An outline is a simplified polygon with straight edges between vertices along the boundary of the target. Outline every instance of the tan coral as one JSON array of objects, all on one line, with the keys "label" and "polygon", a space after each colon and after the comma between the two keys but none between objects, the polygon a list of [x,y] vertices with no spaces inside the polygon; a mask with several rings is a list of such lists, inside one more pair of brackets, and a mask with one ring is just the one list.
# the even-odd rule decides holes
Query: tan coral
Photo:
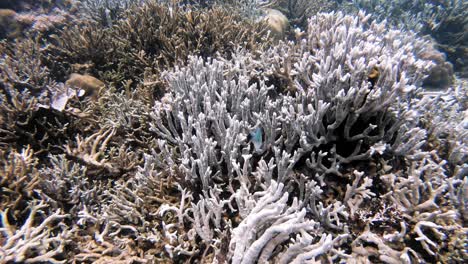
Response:
[{"label": "tan coral", "polygon": [[263,19],[267,22],[267,26],[270,31],[271,36],[275,39],[279,40],[284,38],[289,27],[289,21],[287,17],[281,12],[279,10],[268,8],[264,8],[263,10],[265,11],[265,15]]},{"label": "tan coral", "polygon": [[96,78],[92,76],[88,75],[83,75],[75,73],[72,73],[69,78],[66,82],[66,85],[84,90],[86,96],[89,96],[95,99],[98,95],[101,88],[102,89],[105,85],[103,82]]},{"label": "tan coral", "polygon": [[0,9],[0,39],[5,37],[10,38],[14,38],[20,35],[21,33],[21,26],[18,22],[17,17],[17,13],[14,11],[10,9]]}]

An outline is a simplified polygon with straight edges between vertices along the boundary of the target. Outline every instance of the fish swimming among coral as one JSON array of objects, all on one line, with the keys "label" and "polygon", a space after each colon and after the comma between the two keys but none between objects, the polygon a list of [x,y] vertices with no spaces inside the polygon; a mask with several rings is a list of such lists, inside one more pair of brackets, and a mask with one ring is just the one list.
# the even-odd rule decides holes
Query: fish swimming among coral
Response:
[{"label": "fish swimming among coral", "polygon": [[261,127],[257,127],[251,132],[250,132],[249,136],[250,140],[254,146],[255,150],[255,152],[259,152],[262,150],[263,142],[263,130]]}]

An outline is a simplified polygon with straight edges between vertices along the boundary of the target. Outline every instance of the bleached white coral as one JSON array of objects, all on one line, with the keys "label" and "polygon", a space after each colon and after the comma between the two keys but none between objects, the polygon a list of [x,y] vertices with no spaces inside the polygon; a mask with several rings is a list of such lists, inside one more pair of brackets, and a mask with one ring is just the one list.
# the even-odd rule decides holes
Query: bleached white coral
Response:
[{"label": "bleached white coral", "polygon": [[[399,173],[379,175],[401,169],[384,166],[373,171],[349,170],[355,163],[374,161],[385,163],[387,158],[407,160],[409,166],[419,166],[428,173],[438,173],[433,163],[417,164],[429,154],[420,150],[426,143],[427,130],[419,126],[418,109],[410,98],[419,92],[420,79],[431,66],[417,59],[416,52],[429,44],[415,39],[411,32],[404,36],[400,30],[387,30],[385,24],[372,22],[364,14],[354,17],[335,12],[310,18],[306,39],[298,43],[284,43],[271,48],[269,52],[257,56],[241,50],[234,54],[232,60],[190,58],[187,66],[163,73],[170,86],[170,92],[164,96],[171,99],[156,103],[152,115],[151,129],[159,139],[159,149],[151,159],[152,167],[164,169],[183,177],[193,193],[200,193],[199,197],[195,197],[187,219],[208,248],[210,243],[216,243],[217,254],[223,254],[219,246],[225,237],[227,229],[231,234],[228,258],[237,263],[281,259],[283,252],[277,249],[280,245],[298,249],[288,253],[287,262],[297,258],[311,260],[325,252],[340,258],[349,258],[346,254],[336,253],[339,236],[332,238],[329,232],[337,232],[345,236],[358,225],[369,225],[432,210],[435,196],[421,198],[415,190],[407,191],[413,178],[405,178]],[[430,186],[436,186],[435,195],[445,193],[447,184],[435,181],[420,185],[422,194],[432,193]],[[288,89],[283,90],[275,81],[277,77],[289,79]],[[238,227],[232,228],[232,222],[223,218],[224,214],[235,214]],[[321,243],[314,245],[310,237],[322,237]],[[299,235],[295,241],[288,240],[294,234]],[[413,227],[405,226],[409,232],[415,232]]]},{"label": "bleached white coral", "polygon": [[31,210],[27,219],[21,227],[17,227],[9,223],[8,214],[8,210],[1,212],[1,220],[2,226],[0,230],[2,233],[2,243],[0,249],[0,261],[5,263],[10,262],[41,263],[45,262],[52,263],[65,263],[66,261],[58,258],[64,251],[65,246],[69,241],[71,234],[65,223],[62,220],[70,216],[66,214],[62,214],[60,210],[45,216],[41,223],[36,223],[38,214],[43,214],[43,210],[49,206],[42,202],[40,203],[31,205]]},{"label": "bleached white coral", "polygon": [[[333,242],[331,235],[324,235],[320,241],[316,245],[311,245],[312,240],[312,236],[307,233],[317,229],[317,222],[305,219],[306,212],[305,208],[301,209],[297,200],[293,201],[292,205],[287,205],[289,194],[283,191],[284,184],[272,181],[270,186],[267,190],[260,192],[254,194],[252,198],[258,196],[257,201],[253,201],[254,206],[247,215],[232,232],[229,255],[233,263],[267,263],[273,256],[273,252],[277,250],[281,244],[287,244],[287,250],[279,255],[281,259],[280,262],[284,263],[295,258],[298,263],[302,263],[298,260],[314,259],[314,258],[326,253],[331,249]],[[290,241],[291,234],[301,234],[296,241]]]}]

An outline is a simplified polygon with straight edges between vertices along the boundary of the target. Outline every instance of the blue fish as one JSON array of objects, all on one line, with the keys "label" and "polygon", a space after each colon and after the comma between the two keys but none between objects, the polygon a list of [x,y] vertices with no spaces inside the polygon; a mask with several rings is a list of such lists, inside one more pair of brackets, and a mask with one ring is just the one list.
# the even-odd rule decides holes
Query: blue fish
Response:
[{"label": "blue fish", "polygon": [[253,144],[255,148],[255,151],[260,151],[263,144],[263,140],[262,129],[263,128],[257,127],[254,131],[250,132],[250,139]]}]

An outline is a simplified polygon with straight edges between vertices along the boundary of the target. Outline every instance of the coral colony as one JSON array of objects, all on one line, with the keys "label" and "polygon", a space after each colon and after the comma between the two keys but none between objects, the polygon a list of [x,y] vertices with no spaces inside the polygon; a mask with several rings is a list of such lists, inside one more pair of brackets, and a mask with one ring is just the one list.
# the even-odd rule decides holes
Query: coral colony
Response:
[{"label": "coral colony", "polygon": [[468,258],[468,82],[466,78],[468,2],[464,1],[346,1],[318,0],[238,1],[74,0],[31,1],[25,0],[0,3],[0,263],[464,263]]}]

